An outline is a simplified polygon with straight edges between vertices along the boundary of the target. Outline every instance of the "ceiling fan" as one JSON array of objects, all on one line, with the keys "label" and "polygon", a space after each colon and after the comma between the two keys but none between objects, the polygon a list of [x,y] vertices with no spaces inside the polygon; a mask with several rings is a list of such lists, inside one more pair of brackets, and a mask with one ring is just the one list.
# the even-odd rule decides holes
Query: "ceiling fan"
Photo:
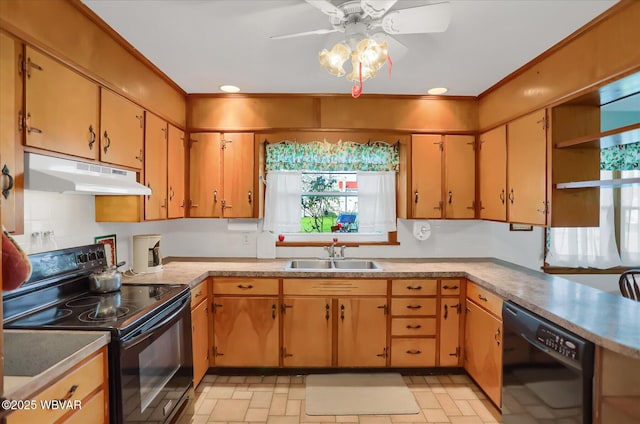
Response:
[{"label": "ceiling fan", "polygon": [[309,4],[329,16],[331,27],[302,32],[271,37],[273,39],[282,39],[313,35],[320,35],[338,32],[344,33],[344,42],[337,43],[331,50],[323,49],[319,55],[320,63],[331,74],[340,77],[346,74],[343,65],[351,55],[353,70],[346,78],[354,82],[352,89],[352,97],[358,97],[362,90],[362,81],[375,76],[380,68],[387,62],[391,70],[391,58],[388,52],[388,43],[393,45],[397,52],[404,52],[407,48],[390,35],[433,33],[446,31],[451,17],[451,8],[449,2],[445,1],[404,9],[392,9],[398,0],[357,0],[347,1],[337,5],[328,0],[304,0]]}]

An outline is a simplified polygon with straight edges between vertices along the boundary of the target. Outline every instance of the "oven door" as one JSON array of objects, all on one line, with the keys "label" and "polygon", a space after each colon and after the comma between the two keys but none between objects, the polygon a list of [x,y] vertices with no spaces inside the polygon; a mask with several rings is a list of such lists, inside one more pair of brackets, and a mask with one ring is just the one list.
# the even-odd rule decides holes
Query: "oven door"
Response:
[{"label": "oven door", "polygon": [[119,388],[114,395],[119,406],[117,412],[118,422],[133,422],[162,423],[169,422],[187,399],[187,393],[192,384],[193,375],[190,303],[190,297],[187,292],[186,296],[177,301],[125,338],[120,341],[119,354]]}]

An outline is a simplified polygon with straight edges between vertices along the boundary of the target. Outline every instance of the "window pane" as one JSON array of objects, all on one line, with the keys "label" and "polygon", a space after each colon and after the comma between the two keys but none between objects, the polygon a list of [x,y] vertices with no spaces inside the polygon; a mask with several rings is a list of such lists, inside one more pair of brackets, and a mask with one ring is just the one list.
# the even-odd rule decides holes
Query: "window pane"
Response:
[{"label": "window pane", "polygon": [[302,207],[302,231],[314,233],[345,232],[357,232],[357,177],[355,173],[302,173],[302,186],[303,192],[301,197]]}]

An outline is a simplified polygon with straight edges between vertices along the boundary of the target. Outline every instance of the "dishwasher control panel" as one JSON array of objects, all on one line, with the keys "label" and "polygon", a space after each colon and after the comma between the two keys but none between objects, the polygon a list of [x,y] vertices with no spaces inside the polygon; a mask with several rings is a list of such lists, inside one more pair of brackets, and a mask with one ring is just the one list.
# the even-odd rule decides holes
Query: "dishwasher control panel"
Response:
[{"label": "dishwasher control panel", "polygon": [[539,325],[536,334],[536,339],[545,346],[561,355],[575,360],[579,360],[579,346],[580,342],[570,338],[565,334],[556,331],[544,325]]}]

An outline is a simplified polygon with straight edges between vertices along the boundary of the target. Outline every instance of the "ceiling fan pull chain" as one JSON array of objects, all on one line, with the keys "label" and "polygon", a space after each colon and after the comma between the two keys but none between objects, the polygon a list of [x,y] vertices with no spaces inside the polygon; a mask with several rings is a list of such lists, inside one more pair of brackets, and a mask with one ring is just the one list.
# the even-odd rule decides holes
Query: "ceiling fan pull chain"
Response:
[{"label": "ceiling fan pull chain", "polygon": [[359,79],[360,85],[358,86],[355,81],[352,87],[352,97],[354,98],[358,98],[362,92],[363,85],[362,72],[362,64],[363,63],[359,62]]},{"label": "ceiling fan pull chain", "polygon": [[391,54],[387,52],[387,61],[389,72],[388,70],[389,79],[391,79],[392,71],[392,63],[393,65],[390,55]]}]

